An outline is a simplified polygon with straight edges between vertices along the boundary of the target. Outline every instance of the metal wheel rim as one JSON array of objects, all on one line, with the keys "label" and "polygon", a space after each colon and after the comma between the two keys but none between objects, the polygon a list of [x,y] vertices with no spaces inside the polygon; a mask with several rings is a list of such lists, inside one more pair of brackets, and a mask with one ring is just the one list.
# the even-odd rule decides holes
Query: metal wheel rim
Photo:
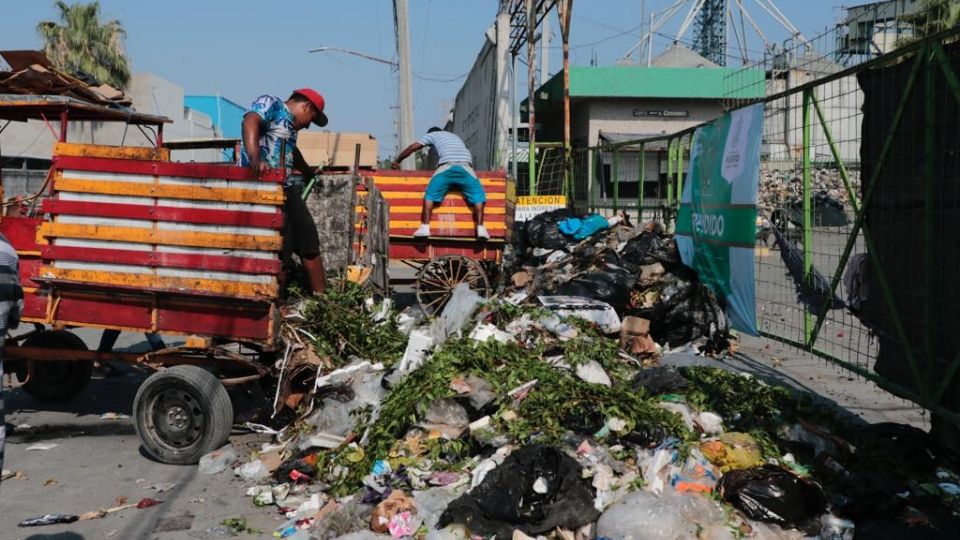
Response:
[{"label": "metal wheel rim", "polygon": [[416,293],[418,302],[425,312],[432,314],[441,311],[449,299],[455,286],[461,283],[467,283],[469,287],[483,297],[487,296],[489,289],[489,282],[486,273],[478,262],[470,258],[454,255],[448,255],[429,260],[421,269],[417,277],[417,288]]},{"label": "metal wheel rim", "polygon": [[187,390],[175,387],[160,388],[147,402],[146,418],[152,438],[158,443],[173,451],[183,451],[199,443],[203,434],[203,427],[206,422],[206,416],[196,395]]}]

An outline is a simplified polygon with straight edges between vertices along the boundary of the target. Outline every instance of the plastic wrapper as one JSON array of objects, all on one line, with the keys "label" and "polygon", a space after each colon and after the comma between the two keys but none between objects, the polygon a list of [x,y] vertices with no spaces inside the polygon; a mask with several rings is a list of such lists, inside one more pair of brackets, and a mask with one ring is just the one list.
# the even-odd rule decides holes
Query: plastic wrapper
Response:
[{"label": "plastic wrapper", "polygon": [[785,527],[806,528],[811,526],[811,520],[815,531],[819,531],[820,525],[819,518],[826,508],[826,497],[821,487],[813,481],[801,478],[778,466],[767,465],[757,468],[729,472],[722,477],[719,486],[719,491],[722,499],[736,507],[751,519],[763,522],[774,523]]}]

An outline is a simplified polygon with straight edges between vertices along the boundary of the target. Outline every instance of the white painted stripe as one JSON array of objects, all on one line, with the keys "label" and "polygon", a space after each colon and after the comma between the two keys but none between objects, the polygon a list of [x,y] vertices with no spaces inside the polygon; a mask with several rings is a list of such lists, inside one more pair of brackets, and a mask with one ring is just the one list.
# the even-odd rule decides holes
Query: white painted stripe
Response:
[{"label": "white painted stripe", "polygon": [[75,247],[97,249],[107,249],[124,250],[143,251],[148,252],[153,250],[152,244],[145,244],[98,240],[90,240],[63,238],[57,238],[53,240],[53,245],[68,247]]},{"label": "white painted stripe", "polygon": [[214,209],[221,210],[272,213],[276,212],[278,206],[256,204],[213,201],[174,199],[161,198],[156,200],[158,201],[158,206],[165,206],[183,208]]},{"label": "white painted stripe", "polygon": [[161,222],[156,222],[158,230],[201,232],[220,234],[231,234],[254,235],[277,237],[281,236],[277,230],[266,228],[234,226],[212,225],[170,222],[163,221]]},{"label": "white painted stripe", "polygon": [[154,177],[147,175],[138,175],[126,173],[100,172],[83,171],[64,169],[62,172],[62,176],[67,178],[79,180],[96,180],[148,184],[154,182]]},{"label": "white painted stripe", "polygon": [[62,177],[79,180],[93,180],[149,184],[156,182],[162,185],[201,186],[211,188],[231,188],[273,192],[282,190],[282,186],[276,182],[231,180],[212,178],[205,178],[158,176],[126,173],[98,172],[63,169]]},{"label": "white painted stripe", "polygon": [[167,277],[192,278],[197,278],[228,281],[238,281],[251,283],[270,284],[274,277],[269,275],[242,274],[222,272],[198,271],[168,268],[157,268],[156,275]]},{"label": "white painted stripe", "polygon": [[107,195],[61,191],[56,194],[58,199],[66,201],[75,201],[95,203],[121,204],[140,205],[153,205],[155,199],[147,197],[138,197],[115,195]]},{"label": "white painted stripe", "polygon": [[123,227],[151,229],[155,222],[147,220],[96,217],[65,215],[58,215],[54,221],[58,223],[109,226]]},{"label": "white painted stripe", "polygon": [[273,182],[255,181],[241,181],[218,179],[204,179],[188,177],[175,177],[161,176],[157,179],[159,184],[164,185],[199,186],[210,188],[230,188],[274,192],[283,189],[281,185]]},{"label": "white painted stripe", "polygon": [[245,258],[252,258],[266,260],[279,260],[279,256],[275,252],[267,251],[236,250],[217,248],[207,248],[189,247],[158,245],[156,252],[168,253],[220,256],[229,256]]},{"label": "white painted stripe", "polygon": [[273,205],[222,202],[218,201],[191,200],[164,198],[137,197],[118,195],[85,193],[61,191],[56,194],[59,200],[111,204],[152,205],[181,208],[210,209],[245,212],[272,213],[276,212],[277,206]]}]

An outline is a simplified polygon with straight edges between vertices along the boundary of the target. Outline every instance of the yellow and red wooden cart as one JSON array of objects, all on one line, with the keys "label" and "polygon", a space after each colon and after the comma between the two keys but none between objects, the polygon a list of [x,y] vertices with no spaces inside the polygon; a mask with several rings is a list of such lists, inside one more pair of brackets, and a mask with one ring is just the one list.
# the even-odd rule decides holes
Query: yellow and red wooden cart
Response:
[{"label": "yellow and red wooden cart", "polygon": [[491,236],[490,240],[481,241],[476,238],[474,217],[461,194],[453,191],[448,194],[442,205],[434,210],[431,223],[431,236],[427,239],[417,239],[411,236],[420,224],[420,215],[424,192],[433,171],[394,171],[382,170],[371,173],[370,178],[389,203],[390,223],[389,259],[399,261],[416,269],[415,290],[418,302],[428,314],[436,313],[444,306],[456,284],[465,283],[482,296],[487,296],[491,291],[491,278],[501,259],[507,235],[507,180],[504,172],[477,171],[477,175],[487,194],[485,224]]},{"label": "yellow and red wooden cart", "polygon": [[[94,104],[63,96],[0,95],[0,120],[59,119],[60,131],[43,191],[30,202],[34,210],[18,217],[9,212],[0,220],[0,229],[18,252],[25,303],[22,322],[35,324],[34,330],[8,340],[3,355],[27,393],[49,402],[70,399],[84,388],[91,376],[93,361],[128,361],[158,369],[139,388],[133,407],[134,422],[146,453],[167,463],[190,463],[224,443],[232,427],[233,411],[225,386],[251,382],[267,374],[278,340],[279,319],[278,306],[284,172],[278,168],[254,180],[246,169],[229,164],[172,163],[162,137],[167,119]],[[186,345],[140,355],[87,351],[83,341],[69,330],[73,326],[189,336]],[[154,147],[104,146],[67,143],[68,123],[75,120],[118,121],[153,130]]]}]

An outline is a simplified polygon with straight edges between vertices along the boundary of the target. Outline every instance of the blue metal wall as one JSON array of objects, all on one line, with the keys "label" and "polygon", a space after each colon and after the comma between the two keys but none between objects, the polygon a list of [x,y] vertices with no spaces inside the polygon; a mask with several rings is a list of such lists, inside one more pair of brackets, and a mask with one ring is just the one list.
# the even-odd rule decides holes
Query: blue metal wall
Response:
[{"label": "blue metal wall", "polygon": [[202,112],[210,116],[215,127],[226,138],[240,138],[242,118],[246,108],[222,96],[210,95],[191,95],[184,98],[185,106]]}]

